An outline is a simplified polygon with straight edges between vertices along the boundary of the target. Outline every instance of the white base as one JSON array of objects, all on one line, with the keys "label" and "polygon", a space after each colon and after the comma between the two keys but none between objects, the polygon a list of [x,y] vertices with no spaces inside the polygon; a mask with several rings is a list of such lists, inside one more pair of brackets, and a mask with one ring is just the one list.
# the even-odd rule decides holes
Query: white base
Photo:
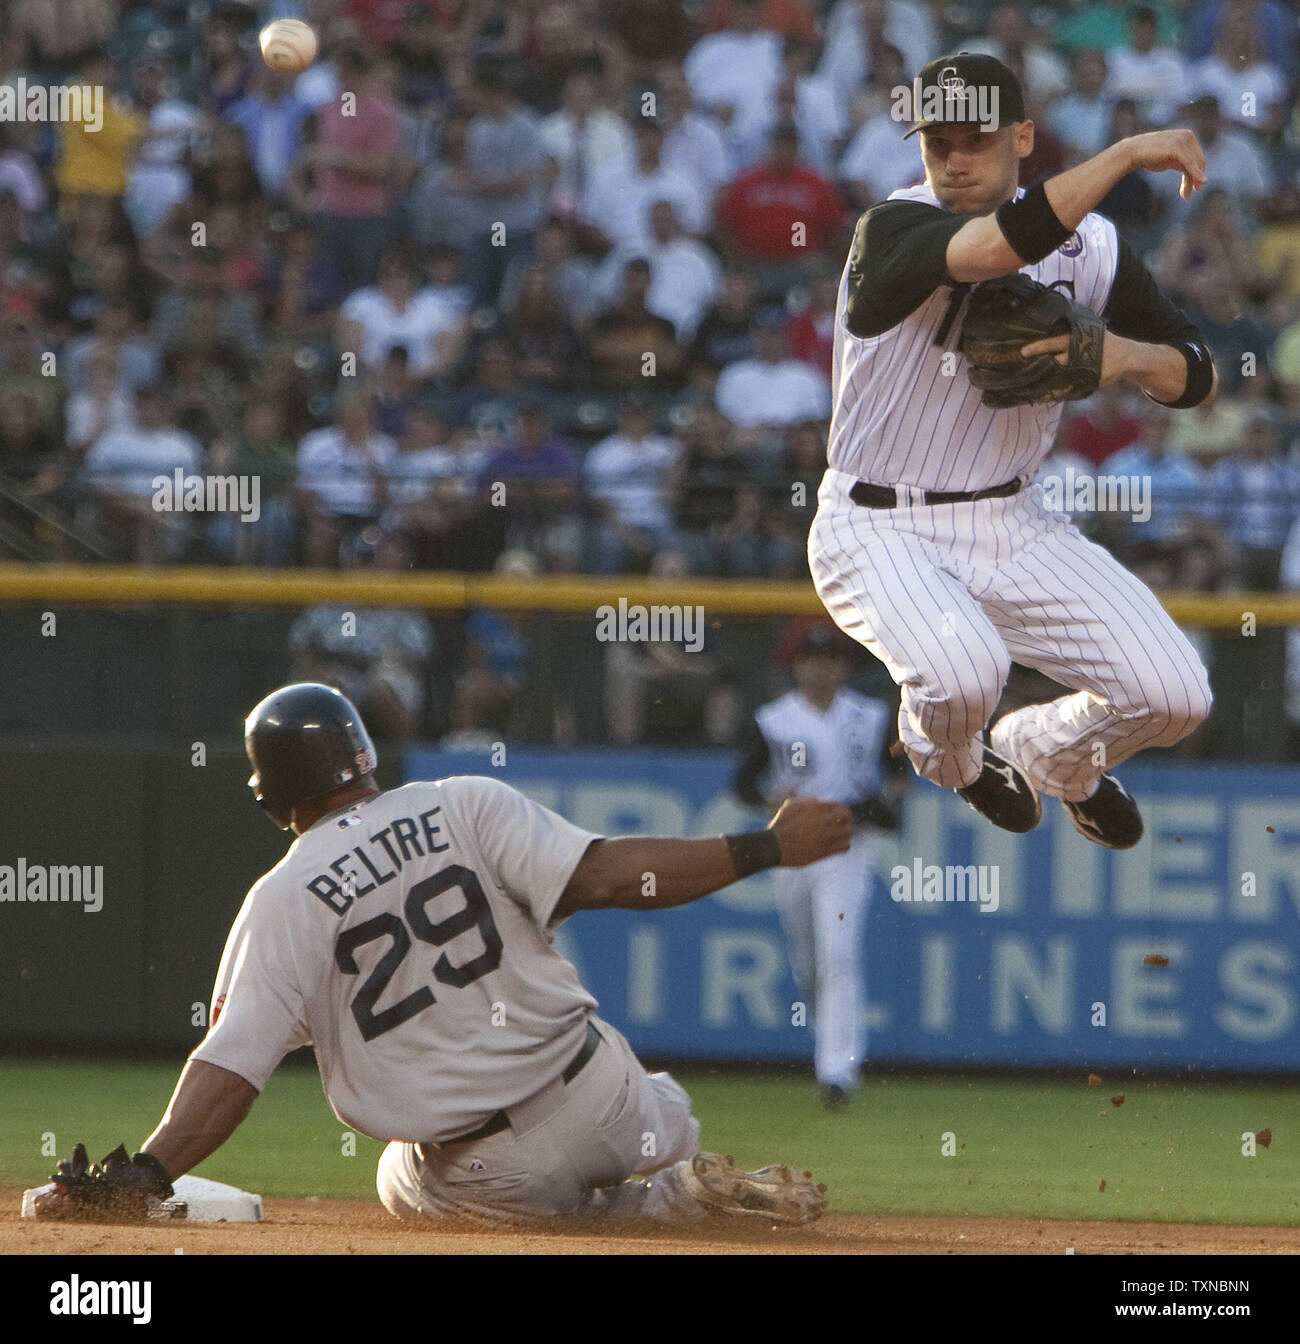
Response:
[{"label": "white base", "polygon": [[[149,1213],[149,1218],[160,1220],[177,1220],[197,1223],[236,1222],[260,1222],[263,1217],[261,1196],[209,1179],[186,1175],[174,1181],[174,1195]],[[22,1196],[21,1218],[35,1218],[35,1196],[53,1190],[52,1183],[42,1187],[26,1190]]]}]

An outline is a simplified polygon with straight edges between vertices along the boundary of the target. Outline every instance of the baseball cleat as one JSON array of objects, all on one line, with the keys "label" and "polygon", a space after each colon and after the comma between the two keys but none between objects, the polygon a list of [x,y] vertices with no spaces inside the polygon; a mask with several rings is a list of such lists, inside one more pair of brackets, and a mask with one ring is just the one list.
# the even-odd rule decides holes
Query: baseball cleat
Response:
[{"label": "baseball cleat", "polygon": [[1031,831],[1041,819],[1041,804],[1036,792],[1026,776],[1016,767],[985,743],[983,755],[983,768],[980,776],[972,784],[956,790],[973,809],[1001,828],[1018,833]]},{"label": "baseball cleat", "polygon": [[825,1186],[813,1183],[810,1172],[795,1173],[786,1165],[768,1166],[754,1172],[742,1171],[730,1156],[700,1152],[683,1172],[683,1185],[699,1203],[719,1213],[760,1217],[792,1226],[814,1222],[826,1209]]},{"label": "baseball cleat", "polygon": [[1130,849],[1141,840],[1145,829],[1136,803],[1114,776],[1103,773],[1097,790],[1090,798],[1076,802],[1062,801],[1076,831],[1089,840],[1104,847],[1116,850]]},{"label": "baseball cleat", "polygon": [[834,1084],[825,1084],[820,1089],[820,1099],[824,1108],[832,1110],[841,1109],[847,1104],[848,1094],[845,1088]]}]

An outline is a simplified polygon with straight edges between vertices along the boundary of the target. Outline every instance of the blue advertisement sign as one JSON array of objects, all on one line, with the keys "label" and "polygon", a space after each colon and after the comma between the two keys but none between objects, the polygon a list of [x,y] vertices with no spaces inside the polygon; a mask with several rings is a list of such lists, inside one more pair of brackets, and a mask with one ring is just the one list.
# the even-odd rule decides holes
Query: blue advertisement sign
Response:
[{"label": "blue advertisement sign", "polygon": [[[992,827],[951,793],[915,780],[905,800],[902,830],[876,840],[876,875],[866,926],[869,1056],[880,1061],[968,1066],[1124,1066],[1300,1072],[1300,769],[1186,766],[1137,760],[1123,768],[1124,782],[1142,807],[1147,836],[1133,851],[1108,852],[1075,834],[1062,807],[1045,797],[1043,823],[1027,836]],[[660,912],[589,912],[565,923],[556,946],[573,961],[607,1017],[647,1056],[732,1060],[811,1059],[808,1013],[789,970],[770,874],[761,874],[686,907]],[[604,834],[708,835],[746,829],[760,820],[727,791],[732,761],[718,752],[510,749],[504,765],[494,769],[487,753],[411,749],[405,761],[407,779],[492,774],[587,829]]]}]

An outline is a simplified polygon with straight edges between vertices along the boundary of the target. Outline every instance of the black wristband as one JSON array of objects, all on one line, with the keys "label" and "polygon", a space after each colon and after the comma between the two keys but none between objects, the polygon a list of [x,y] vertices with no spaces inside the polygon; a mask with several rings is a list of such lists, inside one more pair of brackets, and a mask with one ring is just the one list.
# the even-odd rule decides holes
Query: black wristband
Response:
[{"label": "black wristband", "polygon": [[1024,196],[1003,203],[996,211],[997,223],[1008,244],[1026,263],[1035,263],[1044,259],[1071,237],[1073,230],[1067,229],[1056,216],[1048,199],[1042,183],[1028,190]]},{"label": "black wristband", "polygon": [[1172,348],[1176,349],[1183,355],[1187,365],[1185,392],[1176,401],[1162,402],[1148,394],[1149,398],[1159,404],[1175,409],[1189,408],[1198,405],[1208,396],[1213,384],[1213,359],[1204,341],[1195,339],[1172,343]]},{"label": "black wristband", "polygon": [[723,837],[727,844],[730,856],[737,875],[736,880],[740,880],[757,872],[780,865],[782,856],[779,838],[771,829],[727,835]]}]

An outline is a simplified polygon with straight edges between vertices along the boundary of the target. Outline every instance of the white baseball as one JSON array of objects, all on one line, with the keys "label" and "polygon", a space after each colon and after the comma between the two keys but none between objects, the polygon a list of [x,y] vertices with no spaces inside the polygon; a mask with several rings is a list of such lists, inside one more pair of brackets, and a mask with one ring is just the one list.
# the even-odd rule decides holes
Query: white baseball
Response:
[{"label": "white baseball", "polygon": [[265,26],[259,34],[259,43],[264,62],[275,70],[292,73],[302,72],[315,60],[318,49],[317,35],[308,24],[296,19],[278,19]]}]

